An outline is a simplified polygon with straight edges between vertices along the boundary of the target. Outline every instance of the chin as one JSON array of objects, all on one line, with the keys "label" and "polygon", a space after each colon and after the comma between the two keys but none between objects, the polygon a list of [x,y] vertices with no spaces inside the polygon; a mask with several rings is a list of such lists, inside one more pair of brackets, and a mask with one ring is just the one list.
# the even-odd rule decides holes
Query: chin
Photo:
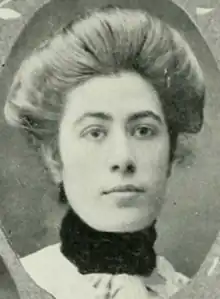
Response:
[{"label": "chin", "polygon": [[145,216],[144,218],[138,219],[131,218],[118,221],[111,221],[114,219],[109,219],[109,221],[102,221],[98,223],[93,223],[92,227],[97,230],[99,231],[112,232],[118,232],[116,233],[125,232],[135,232],[140,231],[150,226],[155,219],[148,220]]},{"label": "chin", "polygon": [[151,225],[155,219],[155,212],[152,208],[152,210],[134,207],[124,208],[121,209],[115,208],[112,209],[108,207],[107,208],[96,210],[95,213],[91,213],[91,209],[85,212],[80,214],[85,223],[94,229],[98,231],[109,232],[133,232],[140,231],[146,228],[151,226]]}]

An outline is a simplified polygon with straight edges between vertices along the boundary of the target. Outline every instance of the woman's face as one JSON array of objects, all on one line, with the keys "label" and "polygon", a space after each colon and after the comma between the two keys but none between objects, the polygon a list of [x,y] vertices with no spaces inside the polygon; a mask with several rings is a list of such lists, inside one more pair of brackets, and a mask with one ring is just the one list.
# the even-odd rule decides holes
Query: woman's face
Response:
[{"label": "woman's face", "polygon": [[67,102],[60,128],[59,143],[62,166],[62,177],[68,200],[71,206],[84,222],[93,228],[102,231],[121,232],[136,231],[149,226],[158,215],[164,201],[165,189],[167,181],[169,165],[169,135],[162,109],[158,96],[152,85],[137,74],[124,72],[118,75],[107,76],[94,78],[73,90],[67,94]]}]

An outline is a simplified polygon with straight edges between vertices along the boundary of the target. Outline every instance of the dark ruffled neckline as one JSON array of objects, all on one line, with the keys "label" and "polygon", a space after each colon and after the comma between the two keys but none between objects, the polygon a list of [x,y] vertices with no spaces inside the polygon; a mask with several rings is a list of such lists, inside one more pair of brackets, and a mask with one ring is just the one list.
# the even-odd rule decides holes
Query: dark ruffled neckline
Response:
[{"label": "dark ruffled neckline", "polygon": [[64,256],[70,261],[76,265],[81,274],[99,273],[120,274],[150,276],[153,271],[156,267],[156,255],[154,247],[157,236],[155,227],[156,221],[148,228],[134,233],[113,233],[96,231],[85,223],[70,207],[62,221],[60,230],[61,250]]}]

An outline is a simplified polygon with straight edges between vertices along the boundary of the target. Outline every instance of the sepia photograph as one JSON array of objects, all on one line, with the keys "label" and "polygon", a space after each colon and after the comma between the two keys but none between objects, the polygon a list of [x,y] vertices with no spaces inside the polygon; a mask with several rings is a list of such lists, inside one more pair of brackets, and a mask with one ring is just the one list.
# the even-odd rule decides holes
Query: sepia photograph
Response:
[{"label": "sepia photograph", "polygon": [[1,169],[0,176],[1,197],[0,204],[0,299],[163,299],[220,298],[220,158],[220,100],[220,51],[220,5],[217,0],[37,0],[0,0],[0,110],[1,147],[0,156]]}]

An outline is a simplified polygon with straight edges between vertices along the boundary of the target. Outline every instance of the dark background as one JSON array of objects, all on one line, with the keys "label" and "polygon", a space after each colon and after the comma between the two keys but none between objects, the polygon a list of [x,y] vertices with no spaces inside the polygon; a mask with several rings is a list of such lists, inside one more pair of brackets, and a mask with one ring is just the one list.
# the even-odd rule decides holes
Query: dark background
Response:
[{"label": "dark background", "polygon": [[[175,166],[167,195],[167,203],[160,218],[158,225],[159,238],[156,246],[159,253],[165,255],[179,271],[191,276],[196,272],[215,238],[216,233],[220,228],[220,202],[219,198],[220,188],[219,180],[220,168],[219,154],[220,150],[219,118],[220,110],[219,96],[220,92],[220,77],[214,60],[207,46],[196,28],[186,15],[176,5],[164,0],[143,1],[121,0],[114,1],[84,0],[79,1],[67,0],[55,0],[36,13],[25,28],[13,47],[6,64],[0,76],[0,105],[2,110],[13,75],[23,58],[44,39],[48,37],[61,26],[70,20],[81,11],[83,7],[95,7],[109,3],[124,5],[128,7],[143,7],[185,32],[186,37],[197,55],[203,69],[208,89],[204,128],[198,136],[188,137],[188,141],[191,150],[184,149],[186,156],[184,163]],[[58,241],[58,232],[60,221],[66,207],[57,203],[58,190],[51,182],[49,177],[36,153],[28,147],[22,135],[17,131],[7,126],[2,116],[0,121],[1,139],[0,162],[1,167],[0,176],[1,199],[0,204],[0,217],[2,221],[15,250],[22,256],[26,255],[48,245]],[[7,280],[3,266],[0,262],[0,290],[7,288]],[[203,22],[204,16],[200,16],[199,22]],[[197,1],[199,5],[203,1]],[[213,3],[218,1],[209,1]]]}]

